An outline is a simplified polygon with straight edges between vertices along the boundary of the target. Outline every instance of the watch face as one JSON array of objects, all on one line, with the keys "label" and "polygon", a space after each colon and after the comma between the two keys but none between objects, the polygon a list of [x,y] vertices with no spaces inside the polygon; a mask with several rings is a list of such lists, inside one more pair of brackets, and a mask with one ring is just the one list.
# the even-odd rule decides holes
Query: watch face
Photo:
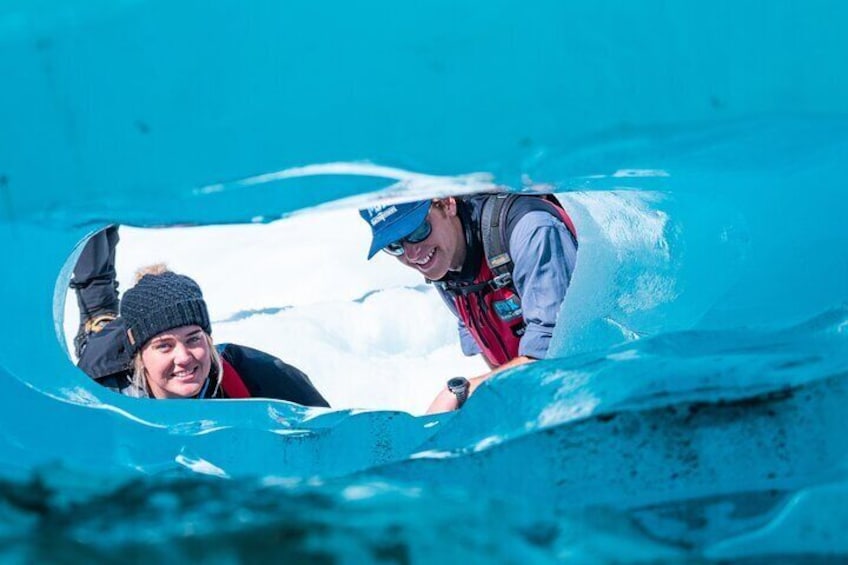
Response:
[{"label": "watch face", "polygon": [[454,377],[449,380],[447,384],[448,388],[453,392],[458,392],[464,389],[469,386],[469,381],[464,377]]}]

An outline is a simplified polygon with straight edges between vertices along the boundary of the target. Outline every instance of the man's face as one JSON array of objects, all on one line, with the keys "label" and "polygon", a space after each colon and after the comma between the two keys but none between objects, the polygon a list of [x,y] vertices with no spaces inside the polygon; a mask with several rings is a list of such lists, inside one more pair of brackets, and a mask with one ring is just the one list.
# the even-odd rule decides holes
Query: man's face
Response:
[{"label": "man's face", "polygon": [[404,253],[397,258],[400,262],[418,271],[430,280],[439,280],[450,270],[459,270],[465,258],[465,240],[462,225],[457,215],[456,202],[453,198],[434,201],[426,219],[431,224],[431,233],[425,240],[415,243],[403,242]]}]

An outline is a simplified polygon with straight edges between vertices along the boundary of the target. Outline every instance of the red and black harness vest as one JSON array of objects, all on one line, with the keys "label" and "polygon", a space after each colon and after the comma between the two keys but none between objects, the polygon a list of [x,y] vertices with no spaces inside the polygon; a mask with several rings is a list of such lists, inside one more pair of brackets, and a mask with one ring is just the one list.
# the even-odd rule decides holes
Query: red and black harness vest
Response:
[{"label": "red and black harness vest", "polygon": [[479,271],[470,284],[457,285],[447,281],[437,283],[445,294],[452,299],[459,317],[476,341],[488,363],[494,367],[502,365],[518,356],[520,340],[526,328],[520,299],[512,279],[512,261],[508,251],[507,216],[512,205],[518,198],[532,198],[538,202],[526,211],[545,210],[559,218],[566,226],[576,244],[577,240],[575,227],[563,208],[553,195],[536,196],[512,194],[495,194],[486,197],[479,214],[479,236],[482,242],[484,261],[480,262]]}]

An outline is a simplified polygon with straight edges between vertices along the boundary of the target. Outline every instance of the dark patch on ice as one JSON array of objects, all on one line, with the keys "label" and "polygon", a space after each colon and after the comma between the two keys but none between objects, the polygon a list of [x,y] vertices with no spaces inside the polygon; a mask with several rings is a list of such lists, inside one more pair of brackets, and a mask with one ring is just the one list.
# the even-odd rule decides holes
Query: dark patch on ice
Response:
[{"label": "dark patch on ice", "polygon": [[762,526],[778,513],[792,496],[791,492],[772,490],[737,493],[725,495],[709,496],[640,508],[632,511],[631,515],[638,529],[654,540],[690,550],[696,549],[714,540],[716,535],[720,537],[731,536],[747,530]]},{"label": "dark patch on ice", "polygon": [[383,542],[375,545],[372,549],[372,554],[377,562],[404,564],[412,563],[413,561],[409,551],[409,547],[406,544],[398,542]]},{"label": "dark patch on ice", "polygon": [[725,102],[722,99],[715,95],[709,97],[709,102],[712,108],[717,110],[722,109],[726,106]]},{"label": "dark patch on ice", "polygon": [[[760,407],[791,399],[795,394],[792,388],[786,387],[782,389],[765,393],[750,397],[735,399],[719,399],[715,401],[702,401],[690,403],[686,408],[688,412],[688,416],[683,420],[687,422],[703,410],[716,407],[720,408],[724,407],[728,408],[749,409]],[[777,413],[771,408],[767,408],[763,411],[766,415],[774,417]],[[668,407],[673,411],[677,408],[673,406]]]},{"label": "dark patch on ice", "polygon": [[553,546],[560,534],[560,529],[556,524],[548,522],[541,522],[530,525],[532,526],[519,529],[519,533],[530,543],[538,547],[548,548]]},{"label": "dark patch on ice", "polygon": [[134,125],[139,132],[143,135],[148,135],[150,132],[150,126],[145,122],[141,120],[135,120]]},{"label": "dark patch on ice", "polygon": [[11,194],[9,187],[9,177],[5,174],[0,174],[0,193],[2,193],[2,202],[3,206],[6,210],[6,215],[10,220],[14,218]]}]

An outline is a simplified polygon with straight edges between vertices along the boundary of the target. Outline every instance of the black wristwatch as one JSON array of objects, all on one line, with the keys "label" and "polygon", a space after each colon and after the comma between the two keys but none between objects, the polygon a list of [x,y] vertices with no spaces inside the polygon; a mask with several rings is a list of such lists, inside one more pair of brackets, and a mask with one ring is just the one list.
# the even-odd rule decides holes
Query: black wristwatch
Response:
[{"label": "black wristwatch", "polygon": [[461,376],[459,377],[455,377],[448,380],[447,385],[448,390],[456,396],[458,405],[457,407],[461,408],[466,400],[467,400],[470,386],[470,381],[466,378]]}]

